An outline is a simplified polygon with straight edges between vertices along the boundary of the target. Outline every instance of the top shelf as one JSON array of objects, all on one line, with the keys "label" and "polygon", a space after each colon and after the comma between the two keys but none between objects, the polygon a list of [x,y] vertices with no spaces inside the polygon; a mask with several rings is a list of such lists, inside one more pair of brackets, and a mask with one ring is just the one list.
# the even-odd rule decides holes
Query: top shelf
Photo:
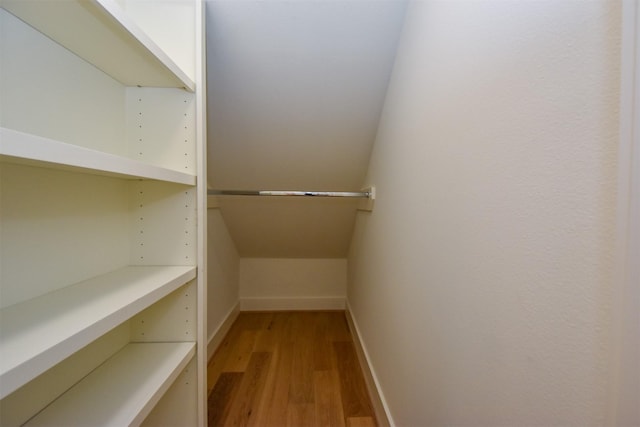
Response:
[{"label": "top shelf", "polygon": [[120,82],[127,86],[160,87],[172,87],[183,88],[191,92],[195,91],[195,83],[148,35],[137,26],[113,0],[75,0],[53,1],[0,0],[0,6]]}]

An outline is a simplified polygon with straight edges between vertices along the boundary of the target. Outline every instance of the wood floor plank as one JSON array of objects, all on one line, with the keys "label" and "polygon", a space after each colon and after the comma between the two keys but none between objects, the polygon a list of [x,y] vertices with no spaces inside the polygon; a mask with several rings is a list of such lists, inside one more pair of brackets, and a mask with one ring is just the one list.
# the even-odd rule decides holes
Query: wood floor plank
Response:
[{"label": "wood floor plank", "polygon": [[242,320],[243,324],[242,325],[243,329],[248,330],[261,330],[265,329],[270,322],[274,315],[274,312],[245,312]]},{"label": "wood floor plank", "polygon": [[257,335],[257,331],[253,330],[242,330],[229,353],[225,362],[223,370],[225,372],[244,372],[246,369],[252,354]]},{"label": "wood floor plank", "polygon": [[375,420],[371,417],[350,417],[348,418],[347,419],[347,426],[345,427],[376,427],[377,424],[376,424]]},{"label": "wood floor plank", "polygon": [[305,338],[305,331],[304,329],[307,324],[306,318],[308,317],[308,313],[300,313],[286,312],[287,319],[285,331],[286,341],[292,342],[296,342],[300,340]]},{"label": "wood floor plank", "polygon": [[300,313],[289,313],[291,328],[287,332],[292,334],[293,350],[292,369],[289,392],[289,401],[296,404],[309,403],[313,403],[314,399],[313,374],[314,368],[314,360],[313,347],[314,337],[313,335],[316,313],[312,312],[302,312]]},{"label": "wood floor plank", "polygon": [[273,312],[269,313],[241,313],[209,363],[208,368],[208,387],[211,391],[208,404],[210,425],[276,427],[292,426],[299,427],[328,426],[355,427],[376,425],[344,312]]},{"label": "wood floor plank", "polygon": [[228,415],[225,420],[225,425],[232,426],[244,426],[255,425],[256,417],[256,413],[259,406],[268,371],[269,371],[271,359],[271,354],[266,352],[257,352],[252,354],[230,408]]},{"label": "wood floor plank", "polygon": [[291,368],[293,361],[293,343],[282,342],[273,354],[272,367],[267,378],[257,417],[259,426],[272,427],[280,427],[286,425],[289,400],[289,390],[292,372]]},{"label": "wood floor plank", "polygon": [[236,320],[229,330],[229,331],[209,361],[207,368],[207,384],[208,394],[210,394],[224,369],[224,367],[228,358],[236,344],[238,337],[242,330],[237,318]]},{"label": "wood floor plank", "polygon": [[340,316],[331,316],[329,320],[330,324],[329,333],[329,339],[332,341],[344,342],[353,340],[352,339],[344,312],[340,312]]},{"label": "wood floor plank", "polygon": [[316,414],[316,421],[319,426],[334,427],[345,427],[345,421],[340,392],[340,381],[336,370],[328,370],[324,371],[315,371],[314,376],[315,406]]},{"label": "wood floor plank", "polygon": [[211,394],[222,372],[224,364],[226,360],[226,352],[220,352],[213,357],[207,366],[207,395]]},{"label": "wood floor plank", "polygon": [[282,340],[287,321],[287,316],[282,313],[272,313],[269,321],[264,324],[262,329],[258,330],[255,344],[254,351],[274,351]]},{"label": "wood floor plank", "polygon": [[321,424],[317,424],[315,416],[315,408],[314,404],[304,403],[301,404],[291,403],[288,406],[286,427],[314,426],[321,426]]},{"label": "wood floor plank", "polygon": [[228,415],[231,404],[239,388],[243,373],[235,372],[221,374],[212,391],[208,399],[208,426],[211,427],[223,426]]},{"label": "wood floor plank", "polygon": [[352,342],[334,342],[333,344],[336,356],[340,381],[340,389],[342,397],[343,410],[346,417],[374,417],[363,375],[357,359],[354,346]]},{"label": "wood floor plank", "polygon": [[311,344],[306,342],[298,342],[293,344],[293,356],[292,371],[289,392],[289,401],[293,403],[314,403],[313,366],[313,354]]},{"label": "wood floor plank", "polygon": [[332,360],[333,351],[330,336],[330,326],[331,316],[335,317],[335,313],[327,312],[321,312],[316,315],[314,324],[313,337],[313,348],[314,370],[321,371],[333,369],[336,367]]}]

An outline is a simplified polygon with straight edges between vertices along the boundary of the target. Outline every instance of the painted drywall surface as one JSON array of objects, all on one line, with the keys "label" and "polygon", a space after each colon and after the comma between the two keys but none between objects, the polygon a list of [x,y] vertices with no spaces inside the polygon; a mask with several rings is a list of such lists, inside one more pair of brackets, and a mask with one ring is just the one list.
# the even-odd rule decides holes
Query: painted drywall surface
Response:
[{"label": "painted drywall surface", "polygon": [[208,256],[207,265],[208,271],[207,316],[208,340],[212,337],[238,303],[239,299],[239,259],[237,251],[218,209],[208,209],[207,213],[208,219]]},{"label": "painted drywall surface", "polygon": [[[240,289],[241,309],[326,309],[343,308],[346,295],[347,265],[347,259],[309,259],[243,258],[240,261]],[[336,302],[341,302],[341,306],[337,307]]]},{"label": "painted drywall surface", "polygon": [[[621,427],[640,425],[640,407],[638,403],[640,399],[640,265],[638,261],[640,257],[640,197],[640,178],[636,172],[636,185],[633,206],[631,210],[635,216],[631,223],[629,238],[630,238],[628,263],[626,272],[627,276],[624,287],[619,290],[619,300],[614,302],[617,318],[617,326],[618,339],[614,363],[617,377],[612,401],[614,425]],[[636,154],[636,158],[640,161],[640,155]],[[637,160],[636,171],[640,164]]]},{"label": "painted drywall surface", "polygon": [[[209,189],[274,190],[358,191],[365,174],[395,54],[405,8],[404,1],[317,0],[293,1],[231,1],[207,0],[207,10]],[[356,210],[338,201],[296,201],[292,202],[221,198],[220,205],[241,257],[291,258],[296,257],[321,258],[346,257]]]},{"label": "painted drywall surface", "polygon": [[611,413],[606,425],[622,427],[631,426],[640,426],[640,348],[640,262],[640,181],[640,6],[639,2],[625,1],[623,5],[620,122],[620,139],[618,177],[618,231],[617,276],[613,309],[614,341],[612,346],[613,374],[610,401]]},{"label": "painted drywall surface", "polygon": [[604,426],[609,361],[608,352],[615,224],[616,161],[618,129],[620,2],[550,2],[459,1],[411,3],[366,180],[378,187],[374,212],[358,214],[350,252],[348,300],[396,426]]},{"label": "painted drywall surface", "polygon": [[248,258],[258,257],[279,258],[345,258],[348,252],[358,202],[354,199],[323,198],[251,197],[235,197],[219,197],[222,215],[238,249],[240,256]]},{"label": "painted drywall surface", "polygon": [[207,1],[207,33],[209,116],[209,183],[212,189],[291,189],[337,191],[357,188],[364,177],[392,65],[405,7],[404,2],[392,1],[306,1]]}]

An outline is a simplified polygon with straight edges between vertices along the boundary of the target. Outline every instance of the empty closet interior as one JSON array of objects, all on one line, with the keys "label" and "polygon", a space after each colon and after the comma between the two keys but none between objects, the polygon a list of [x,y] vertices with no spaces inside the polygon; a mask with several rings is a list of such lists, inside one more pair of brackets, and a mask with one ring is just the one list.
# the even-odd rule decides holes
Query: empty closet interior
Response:
[{"label": "empty closet interior", "polygon": [[[640,8],[637,1],[578,2],[287,0],[0,0],[0,425],[204,426],[207,422],[206,364],[240,311],[345,310],[381,424],[398,425],[639,425],[638,220]],[[344,192],[356,197],[329,197]]]}]

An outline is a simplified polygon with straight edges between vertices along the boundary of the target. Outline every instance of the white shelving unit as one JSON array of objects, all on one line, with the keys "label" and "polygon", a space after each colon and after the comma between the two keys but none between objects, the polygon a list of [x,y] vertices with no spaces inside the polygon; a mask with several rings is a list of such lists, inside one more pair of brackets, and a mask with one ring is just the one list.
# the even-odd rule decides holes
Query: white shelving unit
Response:
[{"label": "white shelving unit", "polygon": [[0,352],[2,359],[0,374],[0,397],[4,397],[94,340],[196,277],[195,267],[181,266],[130,266],[90,279],[5,308],[0,311],[0,320],[3,326],[0,332]]},{"label": "white shelving unit", "polygon": [[75,0],[41,1],[0,0],[0,111],[0,352],[0,425],[108,425],[119,426],[153,424],[189,426],[206,425],[206,272],[205,173],[203,51],[203,3],[199,0]]}]

